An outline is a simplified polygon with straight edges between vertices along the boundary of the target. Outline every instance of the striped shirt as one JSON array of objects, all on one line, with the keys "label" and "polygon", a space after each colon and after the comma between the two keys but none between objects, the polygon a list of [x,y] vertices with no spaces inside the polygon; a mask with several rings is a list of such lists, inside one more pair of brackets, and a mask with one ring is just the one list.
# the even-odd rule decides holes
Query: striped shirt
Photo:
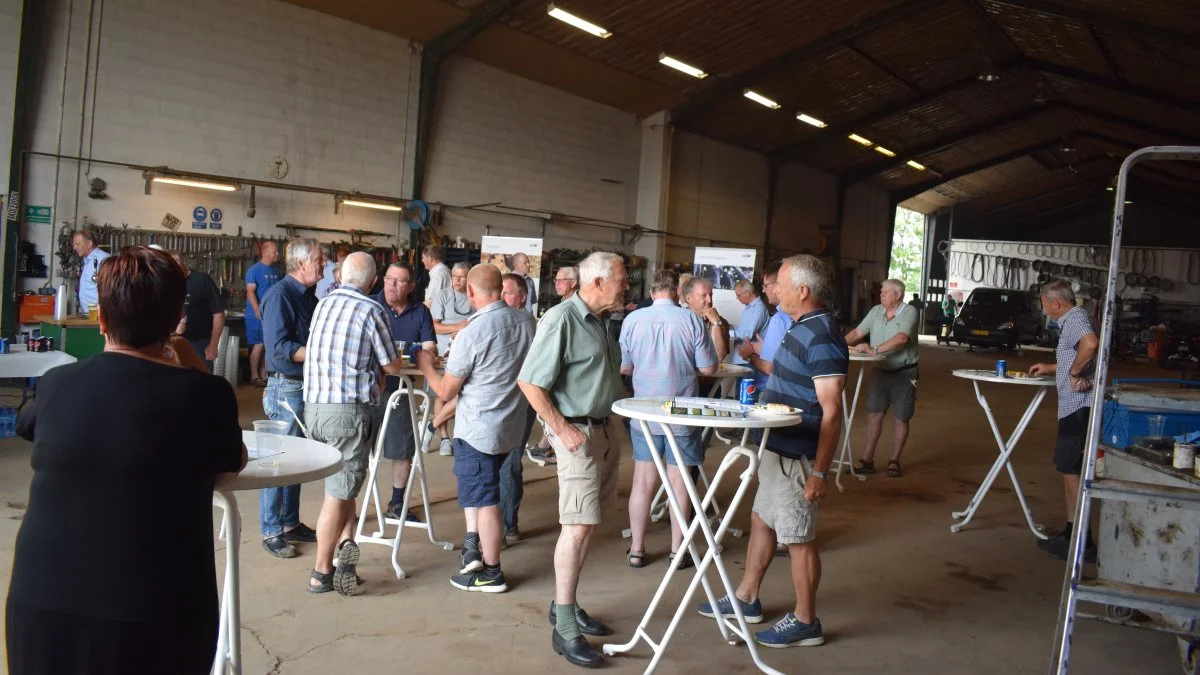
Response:
[{"label": "striped shirt", "polygon": [[849,357],[848,348],[843,335],[829,311],[823,308],[801,316],[788,331],[773,361],[773,367],[762,401],[782,403],[801,409],[803,413],[801,424],[772,430],[767,443],[768,449],[785,457],[814,459],[817,451],[819,430],[823,414],[815,389],[814,380],[825,377],[845,377],[848,370]]},{"label": "striped shirt", "polygon": [[[1091,404],[1092,395],[1090,392],[1075,392],[1071,385],[1069,375],[1075,361],[1079,340],[1087,335],[1094,333],[1089,316],[1082,307],[1074,307],[1057,320],[1061,331],[1056,353],[1056,379],[1058,398],[1058,418],[1062,419]],[[1082,371],[1085,377],[1091,377],[1094,372],[1093,363],[1089,363]]]},{"label": "striped shirt", "polygon": [[304,366],[304,402],[309,403],[340,404],[356,403],[376,405],[378,397],[376,383],[379,370],[398,358],[389,330],[387,318],[382,307],[353,286],[345,286],[332,291],[317,305],[308,336]]},{"label": "striped shirt", "polygon": [[[648,308],[635,310],[623,321],[619,340],[622,360],[622,370],[632,368],[633,394],[638,397],[667,398],[678,396],[696,396],[699,390],[697,369],[717,365],[715,348],[709,334],[699,316],[689,310],[678,307],[668,298],[659,298]],[[692,426],[671,425],[671,433],[677,437],[698,433],[700,428]],[[658,436],[664,433],[660,424],[651,424],[651,433]]]}]

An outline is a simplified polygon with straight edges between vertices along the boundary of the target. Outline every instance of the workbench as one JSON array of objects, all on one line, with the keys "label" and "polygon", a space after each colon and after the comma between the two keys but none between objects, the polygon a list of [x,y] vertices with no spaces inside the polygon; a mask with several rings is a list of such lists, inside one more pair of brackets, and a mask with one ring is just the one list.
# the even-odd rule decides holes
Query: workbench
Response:
[{"label": "workbench", "polygon": [[99,330],[99,322],[85,317],[70,317],[63,319],[56,319],[52,316],[39,316],[35,319],[40,323],[41,335],[55,340],[55,348],[80,360],[101,352],[105,346],[105,339]]}]

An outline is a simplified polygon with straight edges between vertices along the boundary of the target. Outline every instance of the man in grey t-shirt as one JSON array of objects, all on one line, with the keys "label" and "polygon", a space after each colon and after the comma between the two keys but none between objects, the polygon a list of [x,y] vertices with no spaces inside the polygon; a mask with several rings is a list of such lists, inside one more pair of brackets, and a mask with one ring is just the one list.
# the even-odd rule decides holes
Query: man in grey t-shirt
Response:
[{"label": "man in grey t-shirt", "polygon": [[[431,309],[439,356],[447,356],[454,337],[467,326],[467,320],[476,310],[471,306],[467,293],[467,280],[471,267],[468,263],[460,262],[454,265],[451,271],[451,286],[434,293],[431,298],[432,304]],[[451,399],[443,399],[439,397],[434,402],[434,419],[426,431],[423,449],[427,454],[431,450],[434,431],[440,436],[439,456],[452,456],[452,446],[448,432],[448,424],[455,412],[455,401]]]},{"label": "man in grey t-shirt", "polygon": [[459,506],[464,507],[467,532],[460,559],[459,574],[452,577],[451,584],[461,590],[495,593],[507,590],[499,559],[504,527],[500,511],[500,469],[508,453],[516,447],[524,430],[528,405],[516,385],[517,376],[533,338],[536,325],[530,313],[510,308],[501,299],[501,273],[492,265],[476,265],[470,272],[465,286],[471,307],[476,312],[466,326],[460,331],[445,366],[445,375],[439,376],[433,368],[432,359],[425,355],[418,362],[432,390],[443,400],[457,399],[458,422],[453,442]]}]

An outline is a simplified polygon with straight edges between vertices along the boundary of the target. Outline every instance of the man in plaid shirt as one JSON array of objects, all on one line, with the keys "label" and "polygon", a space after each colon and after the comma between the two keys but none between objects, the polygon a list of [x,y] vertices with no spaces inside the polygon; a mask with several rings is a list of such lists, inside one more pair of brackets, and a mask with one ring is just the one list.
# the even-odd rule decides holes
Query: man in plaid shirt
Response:
[{"label": "man in plaid shirt", "polygon": [[[383,308],[366,296],[377,278],[374,260],[367,253],[355,252],[343,262],[341,287],[331,292],[317,304],[305,349],[304,381],[305,421],[311,439],[336,447],[342,454],[343,468],[325,481],[326,493],[317,524],[317,555],[309,586],[309,592],[320,593],[336,590],[340,595],[352,595],[357,591],[359,550],[353,539],[355,501],[365,479],[373,432],[372,413],[378,397],[378,372],[398,375],[402,366],[394,345]],[[334,571],[333,558],[337,542],[338,568]]]}]

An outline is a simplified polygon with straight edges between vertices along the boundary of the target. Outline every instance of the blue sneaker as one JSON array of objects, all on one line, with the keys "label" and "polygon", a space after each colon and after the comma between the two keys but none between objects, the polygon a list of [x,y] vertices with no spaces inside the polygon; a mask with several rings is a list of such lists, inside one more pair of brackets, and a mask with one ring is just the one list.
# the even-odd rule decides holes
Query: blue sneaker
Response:
[{"label": "blue sneaker", "polygon": [[819,619],[815,619],[813,624],[806,624],[799,621],[793,613],[789,612],[771,628],[754,634],[756,643],[762,646],[773,648],[783,648],[799,646],[816,646],[824,643],[823,633]]},{"label": "blue sneaker", "polygon": [[[753,603],[747,603],[739,599],[738,603],[747,622],[753,624],[761,623],[763,619],[761,603],[757,598]],[[724,596],[717,601],[718,608],[723,616],[734,618],[735,616],[733,607],[729,596]],[[711,605],[706,602],[697,607],[700,615],[711,618],[715,616]]]}]

